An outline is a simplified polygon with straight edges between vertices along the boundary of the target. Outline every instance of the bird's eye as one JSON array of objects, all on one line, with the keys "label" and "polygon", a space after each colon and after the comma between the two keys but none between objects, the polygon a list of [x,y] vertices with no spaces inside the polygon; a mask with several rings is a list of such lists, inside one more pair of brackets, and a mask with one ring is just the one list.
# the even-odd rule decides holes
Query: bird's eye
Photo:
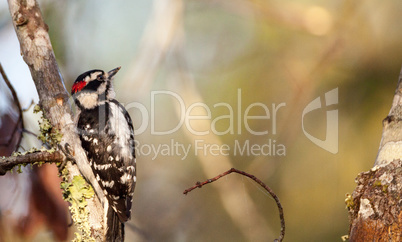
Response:
[{"label": "bird's eye", "polygon": [[100,75],[97,75],[96,79],[99,80],[103,80],[104,79],[102,74],[98,74]]}]

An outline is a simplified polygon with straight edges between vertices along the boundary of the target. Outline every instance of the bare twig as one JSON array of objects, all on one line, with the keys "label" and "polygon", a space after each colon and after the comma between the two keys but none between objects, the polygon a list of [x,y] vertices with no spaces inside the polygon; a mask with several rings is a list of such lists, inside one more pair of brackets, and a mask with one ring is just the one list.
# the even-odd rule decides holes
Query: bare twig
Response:
[{"label": "bare twig", "polygon": [[[217,186],[220,201],[224,209],[235,225],[240,233],[244,236],[245,240],[265,240],[268,234],[274,233],[258,210],[257,206],[248,193],[243,193],[243,199],[249,203],[241,202],[243,201],[229,198],[236,195],[236,190],[227,189],[228,186],[235,187],[239,187],[242,183],[237,180],[232,180],[223,186]],[[172,51],[172,55],[175,61],[169,62],[172,64],[171,69],[176,70],[167,76],[169,87],[177,93],[179,93],[184,103],[190,103],[205,102],[200,92],[192,75],[183,52],[185,40],[178,38]],[[206,154],[201,154],[197,156],[202,172],[208,177],[212,177],[224,170],[233,167],[233,160],[228,156],[220,155],[219,157],[210,153]],[[191,125],[194,130],[202,130],[213,125],[211,120],[205,119],[203,120],[194,120]],[[213,132],[209,132],[209,134],[203,136],[205,143],[223,145],[221,137]],[[182,125],[182,130],[189,142],[192,143],[197,142],[197,136]],[[246,211],[253,219],[253,225],[244,219],[244,215],[241,211]],[[180,109],[179,105],[175,105],[177,117],[180,118]],[[207,115],[206,111],[200,110],[196,115]],[[185,36],[180,33],[176,36]]]},{"label": "bare twig", "polygon": [[31,100],[30,104],[28,105],[29,106],[23,109],[22,108],[22,112],[26,112],[27,111],[35,104],[34,100]]},{"label": "bare twig", "polygon": [[[7,142],[3,144],[0,144],[0,146],[8,146],[14,138],[17,131],[20,131],[20,135],[18,136],[18,140],[16,146],[17,150],[21,143],[22,137],[21,129],[22,130],[24,130],[24,122],[21,105],[17,94],[14,88],[8,78],[3,68],[1,62],[0,65],[0,72],[13,97],[13,100],[16,105],[17,106],[19,115],[18,120]],[[18,129],[19,125],[22,128]]]},{"label": "bare twig", "polygon": [[22,132],[25,133],[29,134],[33,136],[37,137],[37,133],[36,135],[34,132],[24,129],[23,128]]},{"label": "bare twig", "polygon": [[277,196],[270,187],[269,187],[265,184],[259,179],[253,175],[247,173],[243,171],[233,168],[231,168],[231,169],[225,172],[203,182],[198,182],[192,187],[187,189],[182,193],[186,195],[188,195],[186,194],[197,188],[200,188],[205,185],[213,182],[229,174],[234,172],[242,175],[247,177],[251,179],[257,183],[265,189],[272,197],[275,201],[279,211],[279,215],[281,223],[281,232],[279,237],[276,241],[282,241],[284,237],[285,233],[285,223],[283,209],[278,197]]},{"label": "bare twig", "polygon": [[38,151],[36,152],[30,153],[22,155],[0,158],[0,176],[5,175],[7,171],[11,170],[14,167],[19,165],[34,164],[32,163],[44,162],[48,163],[61,162],[64,160],[64,156],[62,152],[60,151],[49,152],[47,151]]}]

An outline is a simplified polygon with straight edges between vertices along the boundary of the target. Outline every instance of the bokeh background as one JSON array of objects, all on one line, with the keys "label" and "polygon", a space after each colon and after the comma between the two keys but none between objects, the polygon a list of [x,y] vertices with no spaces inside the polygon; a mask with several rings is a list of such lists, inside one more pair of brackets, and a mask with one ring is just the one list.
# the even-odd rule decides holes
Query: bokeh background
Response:
[{"label": "bokeh background", "polygon": [[[382,120],[388,114],[402,63],[402,30],[400,26],[401,1],[329,1],[209,0],[63,1],[39,1],[47,25],[57,59],[68,91],[77,76],[90,69],[110,70],[118,66],[123,67],[114,80],[117,97],[129,110],[136,128],[145,127],[136,137],[140,149],[137,157],[138,181],[135,193],[132,220],[127,228],[127,241],[271,241],[278,236],[280,227],[277,207],[268,194],[250,180],[237,174],[233,174],[184,196],[182,192],[196,182],[205,180],[234,167],[255,175],[273,189],[279,197],[284,209],[286,224],[285,241],[340,241],[342,236],[348,233],[348,219],[344,201],[346,193],[351,193],[355,186],[354,179],[358,173],[370,169],[374,162],[381,137]],[[30,183],[25,177],[32,169],[27,169],[25,173],[1,178],[0,213],[2,220],[0,232],[5,240],[54,241],[53,233],[46,224],[38,222],[32,233],[24,233],[23,228],[16,230],[14,225],[30,212],[23,200],[29,200],[20,183]],[[0,60],[17,92],[23,107],[38,99],[29,71],[19,54],[19,45],[12,26],[6,2],[0,2]],[[305,107],[318,96],[324,104],[325,93],[338,87],[339,104],[309,112],[304,118],[305,131],[322,140],[326,139],[326,111],[339,110],[338,152],[333,154],[317,146],[307,138],[302,129],[302,114]],[[242,146],[246,144],[261,146],[270,142],[278,147],[285,147],[285,154],[253,155],[234,153],[236,141]],[[169,134],[157,135],[150,129],[153,124],[156,131],[171,130],[179,124],[183,114],[195,103],[204,103],[204,107],[198,106],[188,111],[191,116],[206,115],[206,106],[211,112],[211,119],[188,121],[191,128],[197,131],[210,131],[205,135],[195,135],[185,123]],[[248,119],[250,129],[268,134],[258,135],[250,133],[244,123],[245,110],[257,102],[268,107],[271,119]],[[195,142],[229,146],[228,155],[195,154]],[[177,153],[147,154],[147,147],[172,147],[172,143],[191,147],[187,157]],[[36,132],[36,117],[27,110],[25,122],[32,132]],[[24,135],[24,148],[41,145],[31,135]],[[265,111],[259,104],[249,110],[248,115],[263,116]],[[156,91],[167,91],[177,94],[185,108],[171,95],[152,95]],[[273,105],[286,104],[278,111],[275,120],[272,115]],[[224,103],[233,108],[233,119],[228,119],[229,109],[217,103]],[[4,98],[7,91],[3,84],[1,92]],[[69,231],[69,239],[73,238],[73,227]],[[4,113],[8,105],[0,105]],[[231,126],[234,132],[226,132]],[[212,123],[218,133],[211,129]]]}]

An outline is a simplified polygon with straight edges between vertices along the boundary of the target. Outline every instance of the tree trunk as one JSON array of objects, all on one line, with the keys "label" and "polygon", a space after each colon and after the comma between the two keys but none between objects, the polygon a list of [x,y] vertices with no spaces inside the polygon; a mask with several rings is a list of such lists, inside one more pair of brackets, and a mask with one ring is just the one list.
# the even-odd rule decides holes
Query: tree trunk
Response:
[{"label": "tree trunk", "polygon": [[14,26],[21,48],[21,54],[24,60],[28,65],[40,99],[40,106],[44,115],[50,122],[53,127],[59,130],[62,135],[61,141],[57,146],[69,151],[67,155],[73,156],[75,164],[67,164],[69,181],[75,176],[82,174],[92,185],[97,195],[87,200],[87,208],[89,212],[88,220],[90,227],[91,236],[97,241],[104,241],[103,211],[102,204],[99,202],[104,200],[104,195],[90,167],[78,136],[75,131],[72,112],[68,101],[69,96],[66,90],[57,64],[48,33],[48,26],[44,23],[40,9],[36,0],[27,1],[19,0],[8,0],[9,8]]},{"label": "tree trunk", "polygon": [[350,222],[349,241],[401,241],[402,233],[402,215],[401,211],[402,201],[402,105],[402,69],[397,87],[391,109],[389,114],[383,121],[383,129],[382,138],[378,154],[373,168],[367,172],[360,173],[356,179],[357,187],[351,196],[346,199],[349,215]]}]

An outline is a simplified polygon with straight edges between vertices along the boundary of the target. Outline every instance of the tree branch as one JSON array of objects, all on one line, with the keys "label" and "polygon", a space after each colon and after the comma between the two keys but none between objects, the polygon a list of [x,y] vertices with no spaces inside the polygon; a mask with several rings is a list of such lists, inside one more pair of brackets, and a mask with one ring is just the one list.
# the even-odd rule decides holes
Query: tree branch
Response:
[{"label": "tree branch", "polygon": [[402,68],[401,70],[398,82],[393,101],[390,111],[388,115],[383,121],[383,131],[380,146],[376,160],[375,165],[383,166],[389,164],[394,160],[402,158],[402,112]]},{"label": "tree branch", "polygon": [[374,166],[370,171],[360,173],[355,180],[357,184],[357,186],[352,195],[348,195],[345,200],[349,214],[350,225],[349,230],[349,241],[400,241],[402,236],[402,210],[400,204],[402,193],[401,185],[402,183],[402,123],[402,69],[401,71],[398,83],[391,108],[389,114],[383,121],[383,131],[380,146]]},{"label": "tree branch", "polygon": [[229,174],[234,172],[242,175],[247,177],[251,179],[257,183],[265,189],[272,197],[275,201],[279,211],[279,215],[281,223],[281,232],[279,238],[274,241],[282,241],[284,237],[285,233],[285,222],[284,218],[283,209],[278,197],[277,196],[270,187],[269,187],[256,177],[255,176],[240,170],[233,168],[231,168],[231,169],[225,172],[203,182],[198,182],[192,187],[187,189],[182,193],[185,195],[193,190],[197,188],[200,188],[205,185],[213,182]]},{"label": "tree branch", "polygon": [[[73,115],[68,100],[69,96],[64,86],[62,78],[57,64],[48,33],[48,26],[44,23],[40,9],[36,0],[25,1],[23,0],[8,0],[9,8],[17,36],[20,43],[21,53],[30,70],[34,82],[40,99],[40,105],[45,117],[48,119],[54,128],[58,129],[63,136],[60,143],[60,147],[70,147],[69,152],[66,156],[73,155],[76,165],[67,165],[70,177],[81,173],[92,185],[99,199],[88,203],[88,209],[91,211],[90,216],[94,214],[103,214],[103,210],[99,201],[104,201],[104,195],[102,190],[96,180],[83,149],[79,138],[75,131],[75,125],[73,121]],[[104,227],[102,221],[93,219],[91,225],[91,232],[97,241],[103,241]]]},{"label": "tree branch", "polygon": [[14,167],[20,165],[32,164],[40,162],[53,163],[58,162],[62,162],[64,159],[64,154],[60,151],[48,152],[50,151],[36,151],[34,152],[16,156],[12,156],[8,157],[0,158],[0,176],[5,174]]},{"label": "tree branch", "polygon": [[[0,144],[0,146],[8,146],[11,142],[15,136],[15,135],[19,130],[19,126],[21,131],[25,129],[24,126],[24,120],[22,112],[23,112],[21,106],[18,96],[14,88],[8,78],[3,68],[1,62],[0,65],[0,72],[2,76],[12,95],[15,104],[16,104],[18,111],[19,115],[18,120],[7,142],[3,144]],[[22,138],[22,131],[21,133],[18,137],[18,139],[16,144],[17,150],[19,146],[20,146]]]}]

